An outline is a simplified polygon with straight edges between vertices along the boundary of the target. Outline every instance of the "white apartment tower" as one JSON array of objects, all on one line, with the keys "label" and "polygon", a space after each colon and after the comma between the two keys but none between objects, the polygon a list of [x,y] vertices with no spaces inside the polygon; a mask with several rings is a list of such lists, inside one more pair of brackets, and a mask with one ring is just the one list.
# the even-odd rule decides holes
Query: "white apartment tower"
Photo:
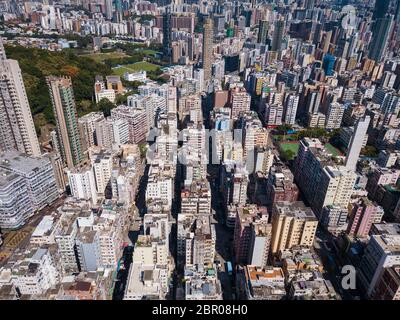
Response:
[{"label": "white apartment tower", "polygon": [[94,155],[92,159],[93,172],[94,174],[97,192],[100,194],[104,194],[106,188],[110,181],[112,172],[113,163],[113,159],[111,153],[106,152],[102,151]]},{"label": "white apartment tower", "polygon": [[172,168],[155,165],[152,165],[149,170],[148,181],[146,191],[146,202],[155,201],[163,201],[166,205],[171,206],[174,195],[174,177]]},{"label": "white apartment tower", "polygon": [[7,59],[1,38],[0,39],[0,150],[10,150],[15,149],[23,153],[33,156],[41,156],[39,142],[36,133],[34,124],[19,65],[16,60]]},{"label": "white apartment tower", "polygon": [[333,102],[329,105],[326,116],[325,125],[326,129],[333,129],[340,128],[344,112],[344,105],[336,102]]},{"label": "white apartment tower", "polygon": [[104,114],[101,112],[92,112],[83,116],[78,119],[78,123],[84,139],[83,139],[85,143],[87,148],[94,147],[92,146],[98,145],[96,127],[97,123],[98,123],[104,120]]},{"label": "white apartment tower", "polygon": [[321,214],[323,207],[334,205],[343,208],[347,208],[350,200],[357,176],[355,172],[346,168],[345,166],[337,166],[331,159],[332,155],[326,150],[319,139],[304,138],[300,143],[298,155],[296,159],[295,170],[295,175],[296,181],[299,187],[312,208],[317,215]]},{"label": "white apartment tower", "polygon": [[355,127],[354,132],[351,138],[347,156],[346,157],[346,168],[350,170],[355,170],[361,149],[363,145],[363,142],[369,126],[370,118],[371,117],[367,116],[363,119],[359,119]]},{"label": "white apartment tower", "polygon": [[31,257],[27,256],[24,260],[18,261],[16,265],[13,266],[13,271],[12,282],[17,287],[21,294],[32,295],[37,295],[46,293],[46,291],[57,284],[59,280],[59,275],[54,261],[48,248],[39,248]]},{"label": "white apartment tower", "polygon": [[285,100],[284,109],[284,123],[292,125],[295,124],[297,110],[299,102],[299,96],[294,94],[288,94]]},{"label": "white apartment tower", "polygon": [[92,167],[87,167],[83,168],[69,170],[67,173],[72,196],[78,199],[87,200],[91,200],[93,204],[97,204],[97,199],[96,184]]}]

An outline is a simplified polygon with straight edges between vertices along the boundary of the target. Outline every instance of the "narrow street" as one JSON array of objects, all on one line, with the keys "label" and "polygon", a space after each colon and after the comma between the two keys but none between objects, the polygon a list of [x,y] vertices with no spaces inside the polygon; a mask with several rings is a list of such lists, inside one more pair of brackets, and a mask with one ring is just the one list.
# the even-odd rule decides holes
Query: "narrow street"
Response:
[{"label": "narrow street", "polygon": [[325,271],[324,276],[327,280],[330,280],[336,291],[339,293],[343,300],[355,300],[359,298],[361,294],[356,290],[348,290],[344,289],[341,283],[343,276],[341,272],[343,265],[340,264],[335,247],[333,243],[334,237],[326,231],[321,228],[319,228],[317,232],[315,240],[314,247],[316,251],[320,257],[324,266]]},{"label": "narrow street", "polygon": [[115,282],[113,293],[113,300],[123,300],[126,285],[129,274],[129,269],[132,262],[132,256],[134,248],[133,246],[128,246],[124,248],[123,256],[120,261],[121,265],[119,265],[119,270],[117,270],[117,275],[115,281]]},{"label": "narrow street", "polygon": [[136,206],[139,210],[139,215],[142,216],[145,214],[146,210],[146,204],[145,200],[146,188],[148,179],[149,165],[146,165],[144,169],[143,174],[140,179],[138,189],[136,194],[135,201]]},{"label": "narrow street", "polygon": [[141,231],[143,231],[141,223],[137,216],[133,216],[133,221],[126,235],[125,239],[129,244],[124,248],[123,253],[118,265],[117,274],[115,279],[115,283],[113,293],[113,300],[121,300],[123,299],[126,286],[129,274],[129,269],[131,265],[132,261],[132,257],[134,249],[134,245],[136,242]]},{"label": "narrow street", "polygon": [[141,232],[143,231],[141,215],[145,213],[138,208],[144,208],[148,168],[144,167],[142,178],[140,178],[135,199],[144,205],[138,206],[137,202],[130,208],[131,212],[130,213],[131,215],[129,220],[130,224],[128,225],[124,235],[124,242],[129,244],[124,248],[122,256],[118,264],[117,268],[113,293],[113,300],[122,300],[124,296],[126,286],[129,274],[129,270],[132,262],[134,246]]},{"label": "narrow street", "polygon": [[234,279],[232,275],[228,275],[226,268],[226,262],[231,261],[232,265],[234,263],[233,258],[233,231],[226,226],[225,221],[225,217],[222,200],[219,192],[218,173],[220,166],[214,165],[209,165],[208,168],[211,190],[212,206],[212,212],[214,213],[216,236],[216,254],[215,261],[217,262],[218,274],[218,278],[220,279],[223,293],[224,300],[232,300],[232,295],[234,292]]}]

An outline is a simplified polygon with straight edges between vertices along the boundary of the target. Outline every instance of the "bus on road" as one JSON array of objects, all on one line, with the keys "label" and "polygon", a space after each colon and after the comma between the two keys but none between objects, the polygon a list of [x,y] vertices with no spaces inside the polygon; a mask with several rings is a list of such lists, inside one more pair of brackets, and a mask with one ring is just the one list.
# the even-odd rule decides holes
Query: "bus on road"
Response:
[{"label": "bus on road", "polygon": [[229,275],[232,275],[233,270],[232,269],[232,265],[230,261],[227,261],[226,264],[227,271]]}]

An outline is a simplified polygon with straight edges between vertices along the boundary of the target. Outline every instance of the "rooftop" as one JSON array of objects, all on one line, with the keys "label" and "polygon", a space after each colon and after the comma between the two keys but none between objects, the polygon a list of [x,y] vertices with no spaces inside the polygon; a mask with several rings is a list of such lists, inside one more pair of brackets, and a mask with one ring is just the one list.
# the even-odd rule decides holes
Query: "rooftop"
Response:
[{"label": "rooftop", "polygon": [[372,233],[375,234],[400,235],[400,223],[380,223],[378,224],[374,224],[372,229]]},{"label": "rooftop", "polygon": [[39,248],[34,254],[31,259],[33,261],[40,261],[45,254],[46,254],[48,250],[44,248]]},{"label": "rooftop", "polygon": [[6,187],[11,184],[15,181],[19,179],[21,179],[18,175],[7,170],[0,168],[0,187]]},{"label": "rooftop", "polygon": [[0,167],[7,170],[11,170],[17,173],[24,175],[28,175],[32,172],[40,170],[43,167],[49,167],[49,161],[46,157],[36,158],[25,155],[16,151],[8,151],[0,154]]},{"label": "rooftop", "polygon": [[54,222],[54,217],[49,215],[45,216],[44,216],[32,234],[32,237],[40,237],[44,235],[49,231],[51,230]]},{"label": "rooftop", "polygon": [[256,281],[264,279],[283,278],[284,278],[284,274],[282,269],[280,268],[273,267],[267,268],[259,268],[255,266],[247,266],[249,277],[251,281]]},{"label": "rooftop", "polygon": [[160,269],[159,269],[153,265],[149,266],[143,265],[140,263],[132,263],[130,271],[125,294],[127,297],[136,296],[136,297],[140,296],[144,297],[153,296],[161,298],[160,296],[161,292],[160,273]]},{"label": "rooftop", "polygon": [[292,202],[284,201],[282,202],[277,202],[275,205],[275,210],[280,214],[288,216],[291,216],[298,219],[305,219],[311,221],[317,221],[317,219],[314,213],[310,207],[306,207],[304,203],[302,201],[298,201]]}]

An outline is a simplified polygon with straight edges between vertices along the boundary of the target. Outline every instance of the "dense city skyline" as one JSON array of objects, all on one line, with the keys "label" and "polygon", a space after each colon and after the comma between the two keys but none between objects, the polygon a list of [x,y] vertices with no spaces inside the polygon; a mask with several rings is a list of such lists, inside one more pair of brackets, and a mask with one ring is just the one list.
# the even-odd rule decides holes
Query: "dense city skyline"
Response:
[{"label": "dense city skyline", "polygon": [[0,0],[0,300],[400,300],[400,55],[400,1],[286,0],[245,1],[145,0]]}]

